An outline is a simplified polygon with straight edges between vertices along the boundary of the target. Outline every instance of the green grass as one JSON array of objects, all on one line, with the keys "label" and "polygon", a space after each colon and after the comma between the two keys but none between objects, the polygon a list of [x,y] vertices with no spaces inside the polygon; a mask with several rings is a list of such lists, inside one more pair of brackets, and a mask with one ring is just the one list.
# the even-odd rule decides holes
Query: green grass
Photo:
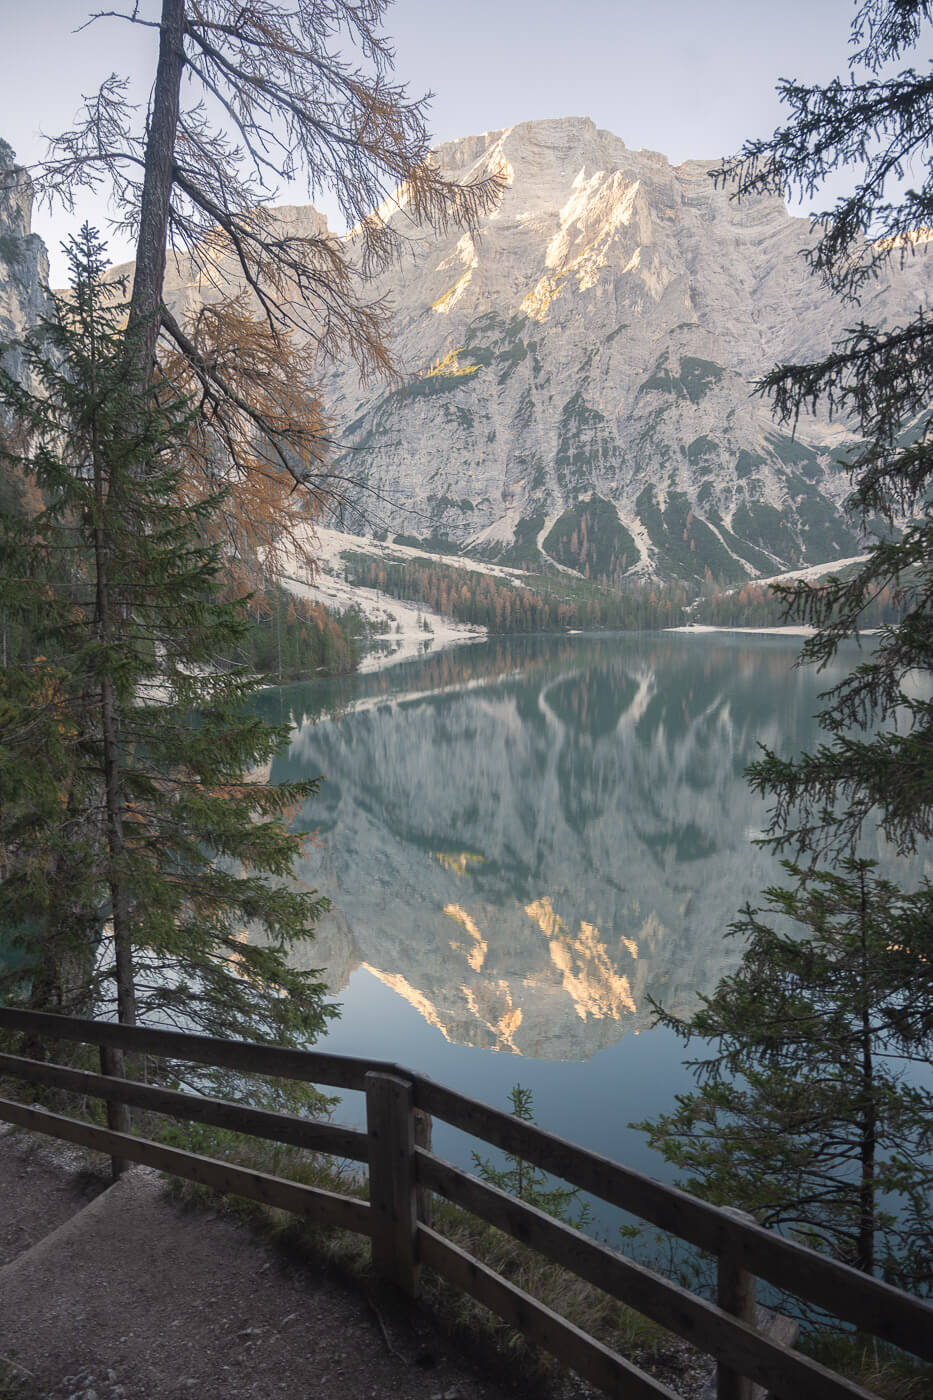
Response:
[{"label": "green grass", "polygon": [[801,476],[791,473],[787,479],[788,490],[793,500],[800,524],[800,532],[804,550],[804,559],[809,562],[823,562],[833,557],[850,557],[859,551],[859,537],[849,526],[844,515]]},{"label": "green grass", "polygon": [[433,535],[423,537],[407,534],[396,534],[393,538],[393,543],[399,545],[435,554],[459,555],[461,551],[460,544],[446,537]]},{"label": "green grass", "polygon": [[720,450],[719,443],[704,434],[690,442],[686,450],[688,462],[694,466],[699,465],[704,459],[709,457],[716,458]]},{"label": "green grass", "polygon": [[659,563],[667,575],[703,580],[707,569],[713,578],[725,581],[742,581],[746,576],[745,572],[720,541],[707,523],[693,512],[688,498],[682,492],[670,491],[662,511],[653,485],[647,485],[636,500],[636,510],[652,542],[658,550]]},{"label": "green grass", "polygon": [[451,351],[440,361],[395,392],[396,397],[401,399],[426,397],[447,393],[458,388],[478,374],[491,359],[481,355],[473,355],[461,363],[461,355],[471,356],[463,347]]},{"label": "green grass", "polygon": [[759,466],[763,465],[766,459],[759,454],[742,449],[737,456],[735,467],[736,476],[740,479],[744,479],[753,475]]},{"label": "green grass", "polygon": [[798,1348],[808,1356],[885,1400],[929,1400],[933,1393],[933,1367],[915,1359],[893,1347],[864,1334],[842,1333],[827,1328],[803,1335]]},{"label": "green grass", "polygon": [[700,402],[714,385],[719,384],[726,371],[716,363],[701,358],[690,356],[682,356],[680,362],[680,379],[687,397],[694,403]]},{"label": "green grass", "polygon": [[545,566],[537,542],[537,538],[545,523],[546,517],[542,509],[538,512],[517,522],[513,542],[505,546],[489,547],[478,553],[479,557],[495,558],[498,563],[515,567],[532,566],[537,570]]},{"label": "green grass", "polygon": [[576,391],[564,405],[559,423],[557,448],[554,463],[557,479],[566,491],[582,492],[590,487],[593,467],[609,459],[615,449],[615,443],[607,428],[604,415],[586,402],[582,392]]},{"label": "green grass", "polygon": [[671,394],[676,397],[688,399],[695,404],[700,402],[713,387],[720,382],[726,371],[714,362],[691,356],[681,357],[677,374],[670,368],[668,352],[664,352],[659,358],[649,378],[640,385],[638,393],[658,392]]},{"label": "green grass", "polygon": [[720,533],[726,545],[737,555],[748,562],[766,576],[776,571],[777,567],[774,560],[767,554],[731,532],[718,517],[718,512],[711,512],[710,516]]},{"label": "green grass", "polygon": [[800,561],[800,544],[783,513],[773,506],[764,502],[746,502],[739,505],[735,511],[731,523],[733,532],[741,538],[775,556],[779,560],[789,565]]},{"label": "green grass", "polygon": [[14,1357],[0,1356],[0,1400],[42,1400],[44,1392],[39,1386],[32,1374],[17,1364]]},{"label": "green grass", "polygon": [[774,454],[783,464],[804,469],[814,480],[823,474],[816,451],[800,441],[785,434],[768,434],[766,439]]}]

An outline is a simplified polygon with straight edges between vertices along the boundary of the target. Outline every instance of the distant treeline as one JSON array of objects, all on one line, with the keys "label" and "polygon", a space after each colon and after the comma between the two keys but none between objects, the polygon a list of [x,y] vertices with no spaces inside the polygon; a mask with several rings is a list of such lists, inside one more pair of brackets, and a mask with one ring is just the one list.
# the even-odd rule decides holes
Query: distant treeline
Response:
[{"label": "distant treeline", "polygon": [[[756,627],[780,625],[784,620],[784,605],[780,595],[769,585],[750,582],[743,587],[699,599],[689,610],[689,621],[707,625]],[[890,587],[884,587],[867,606],[861,616],[861,627],[875,627],[900,620],[904,613]]]},{"label": "distant treeline", "polygon": [[253,670],[276,680],[292,680],[316,673],[332,675],[354,671],[358,665],[360,653],[360,639],[366,632],[366,624],[358,610],[348,610],[338,614],[329,612],[323,605],[294,595],[278,584],[252,596],[248,606],[249,626],[242,643],[242,660]]},{"label": "distant treeline", "polygon": [[493,633],[526,633],[580,629],[614,628],[632,630],[679,625],[691,596],[683,585],[633,585],[624,593],[614,593],[569,576],[549,577],[528,574],[522,586],[500,577],[420,559],[397,561],[344,553],[348,581],[354,585],[381,590],[393,597],[414,602],[460,622],[483,626]]},{"label": "distant treeline", "polygon": [[[218,657],[221,667],[233,660],[248,667],[253,672],[288,681],[313,674],[339,674],[355,670],[360,658],[360,638],[367,633],[366,623],[358,611],[352,610],[337,614],[330,613],[323,605],[296,597],[277,585],[253,594],[246,608],[247,625],[237,645],[235,657]],[[17,617],[10,617],[0,598],[0,666],[6,667],[22,663],[41,652],[52,664],[61,660],[59,646],[42,628],[39,596],[32,616],[21,610]],[[37,584],[65,586],[68,582],[67,567],[58,560],[50,562],[48,576]],[[3,487],[10,486],[0,475],[0,513],[10,504]]]}]

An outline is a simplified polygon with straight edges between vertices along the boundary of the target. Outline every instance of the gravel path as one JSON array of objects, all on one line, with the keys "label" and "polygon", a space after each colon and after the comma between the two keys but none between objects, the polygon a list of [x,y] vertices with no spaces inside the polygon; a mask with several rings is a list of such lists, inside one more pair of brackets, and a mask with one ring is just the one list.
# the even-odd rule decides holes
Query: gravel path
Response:
[{"label": "gravel path", "polygon": [[112,1183],[109,1169],[102,1166],[83,1170],[79,1158],[66,1147],[36,1141],[29,1148],[12,1130],[0,1125],[0,1269],[78,1211]]},{"label": "gravel path", "polygon": [[228,1214],[184,1207],[167,1195],[155,1174],[136,1168],[111,1188],[102,1172],[74,1174],[81,1154],[4,1134],[0,1142],[0,1353],[29,1372],[38,1395],[65,1400],[299,1400],[513,1400],[519,1392],[474,1370],[423,1314],[380,1297],[377,1305],[335,1278],[323,1263],[287,1264],[273,1247]]}]

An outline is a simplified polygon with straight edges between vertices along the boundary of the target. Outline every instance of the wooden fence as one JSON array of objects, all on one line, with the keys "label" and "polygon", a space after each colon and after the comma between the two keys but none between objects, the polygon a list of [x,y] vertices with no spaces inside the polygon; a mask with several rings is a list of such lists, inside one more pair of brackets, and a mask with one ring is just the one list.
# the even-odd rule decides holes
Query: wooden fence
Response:
[{"label": "wooden fence", "polygon": [[[214,1188],[370,1237],[375,1270],[411,1296],[417,1293],[419,1267],[428,1266],[612,1396],[676,1400],[672,1391],[447,1240],[432,1228],[430,1204],[434,1193],[464,1208],[716,1358],[719,1400],[744,1400],[756,1393],[796,1400],[865,1400],[869,1393],[756,1327],[755,1279],[759,1278],[925,1360],[933,1362],[933,1306],[757,1225],[748,1217],[710,1204],[393,1063],[0,1008],[0,1029],[22,1032],[45,1048],[63,1040],[100,1046],[101,1075],[12,1054],[0,1054],[0,1074],[104,1099],[108,1103],[108,1128],[0,1098],[0,1119],[110,1154],[116,1173],[124,1162],[138,1162]],[[437,1156],[430,1149],[430,1119],[437,1118],[512,1154],[717,1256],[719,1289],[715,1304]],[[131,1106],[365,1163],[369,1172],[369,1202],[286,1180],[115,1130]],[[365,1092],[367,1109],[366,1132],[113,1076],[119,1051]]]}]

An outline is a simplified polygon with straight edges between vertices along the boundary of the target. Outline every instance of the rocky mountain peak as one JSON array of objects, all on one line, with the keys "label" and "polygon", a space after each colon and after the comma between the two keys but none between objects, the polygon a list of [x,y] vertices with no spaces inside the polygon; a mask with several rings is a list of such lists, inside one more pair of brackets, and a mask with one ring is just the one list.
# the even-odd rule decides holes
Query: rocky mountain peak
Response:
[{"label": "rocky mountain peak", "polygon": [[[860,543],[840,507],[848,492],[846,425],[816,417],[803,420],[794,435],[772,421],[767,404],[753,396],[753,383],[775,362],[817,357],[848,326],[852,312],[809,276],[803,256],[812,239],[808,220],[791,217],[775,196],[739,202],[709,177],[715,159],[693,159],[675,165],[654,150],[633,150],[585,116],[523,123],[441,144],[434,155],[447,174],[464,180],[497,171],[505,177],[503,196],[472,236],[452,228],[438,234],[408,227],[410,253],[373,284],[372,297],[391,305],[395,354],[406,379],[403,388],[361,383],[354,364],[325,367],[327,398],[346,455],[337,454],[336,468],[360,484],[360,503],[382,500],[390,504],[346,522],[522,565],[542,562],[615,584],[632,575],[734,581],[857,553]],[[0,332],[14,334],[40,314],[47,264],[41,242],[29,233],[32,187],[7,146],[0,149]],[[896,326],[930,301],[930,243],[918,237],[908,259],[892,258],[888,280],[873,284],[859,312],[870,323]],[[241,287],[233,260],[217,263],[209,286],[184,259],[170,260],[166,291],[177,316]],[[323,234],[327,220],[308,204],[274,211],[288,231]]]},{"label": "rocky mountain peak", "polygon": [[[809,276],[802,255],[811,242],[808,220],[791,217],[776,196],[738,202],[709,176],[718,161],[700,158],[673,165],[659,152],[633,149],[583,116],[525,123],[440,145],[434,155],[447,173],[463,180],[498,171],[507,179],[502,198],[474,235],[414,235],[411,255],[373,287],[394,305],[395,348],[409,382],[401,392],[360,385],[352,367],[337,368],[328,387],[350,451],[341,464],[398,507],[383,521],[389,530],[517,563],[540,562],[542,554],[564,568],[616,582],[631,573],[735,580],[853,554],[860,544],[839,508],[848,490],[845,426],[809,418],[794,437],[772,422],[767,405],[752,397],[752,383],[775,362],[817,356],[847,325],[851,313]],[[893,266],[864,308],[866,318],[893,325],[928,299],[931,265],[922,255]]]},{"label": "rocky mountain peak", "polygon": [[[30,231],[34,196],[32,183],[26,170],[16,164],[14,150],[0,138],[0,341],[15,340],[36,323],[45,308],[49,273],[47,252],[41,239]],[[12,351],[5,358],[5,366],[17,377],[22,371],[19,352]]]}]

